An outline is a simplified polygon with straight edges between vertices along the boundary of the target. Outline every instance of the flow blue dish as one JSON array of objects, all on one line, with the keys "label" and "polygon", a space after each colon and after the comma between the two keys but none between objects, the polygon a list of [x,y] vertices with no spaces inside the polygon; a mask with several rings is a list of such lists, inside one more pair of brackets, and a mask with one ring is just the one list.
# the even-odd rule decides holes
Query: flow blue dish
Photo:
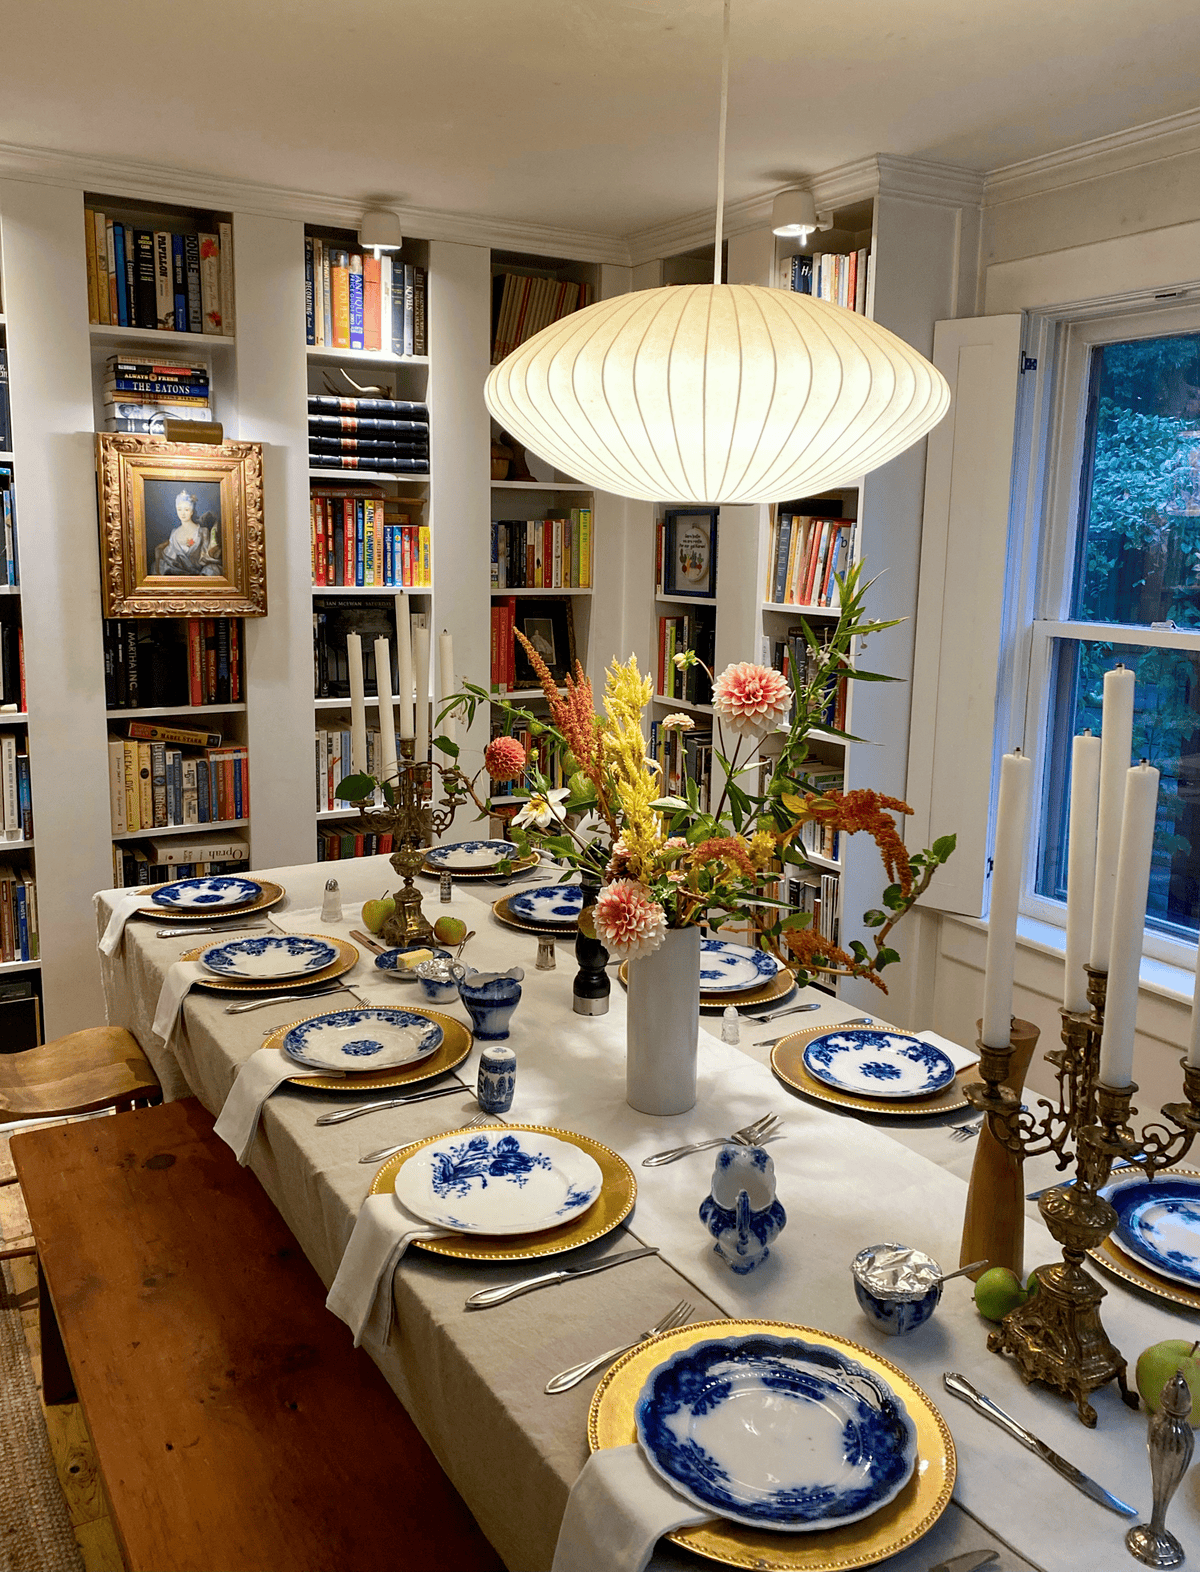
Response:
[{"label": "flow blue dish", "polygon": [[508,898],[504,906],[510,916],[517,920],[538,926],[560,928],[566,930],[575,929],[583,903],[583,890],[578,883],[565,884],[536,887],[522,891]]},{"label": "flow blue dish", "polygon": [[604,1180],[600,1167],[588,1153],[568,1142],[542,1132],[485,1130],[451,1133],[418,1149],[398,1170],[395,1183],[395,1198],[413,1214],[432,1224],[459,1231],[499,1235],[531,1233],[556,1227],[581,1215],[598,1197]]},{"label": "flow blue dish", "polygon": [[943,1050],[904,1033],[866,1029],[844,1029],[813,1038],[803,1050],[803,1063],[812,1076],[835,1089],[860,1096],[899,1101],[922,1098],[936,1093],[953,1082],[956,1072],[953,1063]]},{"label": "flow blue dish", "polygon": [[1200,1180],[1168,1174],[1151,1181],[1141,1175],[1104,1186],[1099,1194],[1116,1209],[1119,1219],[1114,1233],[1125,1250],[1158,1274],[1193,1289],[1200,1287]]},{"label": "flow blue dish", "polygon": [[860,1307],[875,1326],[890,1336],[904,1335],[921,1325],[931,1317],[941,1299],[943,1274],[938,1263],[923,1251],[892,1243],[883,1243],[867,1247],[857,1254],[851,1264],[855,1295]]},{"label": "flow blue dish", "polygon": [[419,1061],[435,1052],[444,1038],[440,1024],[412,1011],[373,1007],[330,1012],[294,1026],[283,1039],[282,1050],[304,1067],[342,1072],[371,1072],[396,1068]]},{"label": "flow blue dish", "polygon": [[891,1501],[911,1478],[917,1459],[916,1429],[902,1401],[883,1380],[835,1348],[794,1337],[756,1334],[698,1342],[672,1356],[650,1374],[634,1411],[638,1440],[651,1467],[674,1489],[701,1508],[747,1526],[783,1532],[825,1531],[866,1517]]},{"label": "flow blue dish", "polygon": [[338,949],[327,940],[314,936],[285,934],[243,939],[211,946],[202,952],[199,962],[215,975],[240,980],[284,979],[309,976],[333,964],[338,958]]},{"label": "flow blue dish", "polygon": [[471,840],[432,848],[426,854],[425,861],[431,867],[452,872],[465,872],[480,873],[495,867],[505,859],[515,860],[520,855],[518,847],[513,843],[503,840]]},{"label": "flow blue dish", "polygon": [[422,944],[413,944],[387,950],[374,958],[374,967],[397,981],[412,982],[417,980],[417,972],[413,969],[398,966],[398,957],[419,950],[429,950],[433,959],[450,959],[450,952],[444,949]]},{"label": "flow blue dish", "polygon": [[781,962],[766,952],[720,939],[701,939],[700,991],[702,995],[741,992],[769,983],[781,969]]},{"label": "flow blue dish", "polygon": [[233,876],[214,876],[183,879],[155,888],[150,895],[154,903],[176,910],[220,910],[240,907],[258,899],[262,894],[262,885],[247,878]]}]

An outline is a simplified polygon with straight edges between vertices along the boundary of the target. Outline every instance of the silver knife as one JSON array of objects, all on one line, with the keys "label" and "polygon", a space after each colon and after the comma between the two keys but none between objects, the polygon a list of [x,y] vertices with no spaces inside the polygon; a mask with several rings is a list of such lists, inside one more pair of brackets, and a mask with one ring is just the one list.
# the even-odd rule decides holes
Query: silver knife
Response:
[{"label": "silver knife", "polygon": [[1122,1501],[1053,1450],[985,1396],[980,1393],[959,1373],[945,1372],[942,1380],[947,1391],[966,1402],[1040,1457],[1089,1498],[1121,1515],[1134,1518],[1139,1515],[1138,1510]]},{"label": "silver knife", "polygon": [[567,1278],[592,1274],[635,1259],[659,1254],[657,1247],[645,1247],[622,1252],[591,1264],[564,1268],[502,1286],[480,1290],[468,1297],[464,1304],[468,1310],[491,1307],[530,1291],[566,1280]]},{"label": "silver knife", "polygon": [[156,930],[155,936],[159,938],[174,938],[189,937],[194,934],[218,933],[227,934],[265,929],[269,924],[264,921],[254,923],[232,924],[193,925],[188,927],[170,928]]},{"label": "silver knife", "polygon": [[280,993],[257,999],[247,1003],[233,1004],[226,1006],[225,1013],[231,1015],[244,1013],[276,1003],[283,1002],[301,1004],[307,1000],[326,996],[346,990],[339,982],[333,986],[305,992]]},{"label": "silver knife", "polygon": [[453,1084],[397,1098],[360,1104],[349,1108],[323,1114],[317,1117],[314,1122],[318,1126],[338,1124],[372,1112],[391,1109],[450,1095],[472,1096],[471,1089],[464,1083],[457,1081]]}]

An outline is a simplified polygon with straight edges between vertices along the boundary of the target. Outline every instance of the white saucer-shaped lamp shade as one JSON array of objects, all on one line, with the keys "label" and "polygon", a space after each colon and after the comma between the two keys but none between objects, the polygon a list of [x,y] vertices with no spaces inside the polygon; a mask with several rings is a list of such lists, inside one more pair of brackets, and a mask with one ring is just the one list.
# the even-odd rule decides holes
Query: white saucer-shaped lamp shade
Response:
[{"label": "white saucer-shaped lamp shade", "polygon": [[705,503],[758,503],[812,494],[849,482],[889,461],[925,435],[949,408],[950,390],[941,373],[901,339],[859,314],[803,294],[751,285],[688,285],[632,293],[594,304],[541,330],[491,371],[484,390],[488,410],[507,432],[558,469],[607,492],[639,499]]}]

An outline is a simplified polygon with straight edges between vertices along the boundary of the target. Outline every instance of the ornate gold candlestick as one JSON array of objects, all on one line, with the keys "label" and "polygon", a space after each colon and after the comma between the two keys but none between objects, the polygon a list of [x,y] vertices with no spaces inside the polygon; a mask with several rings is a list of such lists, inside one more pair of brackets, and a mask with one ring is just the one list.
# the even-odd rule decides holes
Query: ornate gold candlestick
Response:
[{"label": "ornate gold candlestick", "polygon": [[1076,1164],[1076,1183],[1048,1190],[1039,1201],[1039,1211],[1062,1250],[1063,1261],[1036,1268],[1037,1293],[1006,1317],[988,1339],[988,1350],[1013,1356],[1025,1381],[1042,1380],[1074,1399],[1082,1423],[1093,1428],[1098,1419],[1087,1395],[1116,1378],[1124,1401],[1137,1408],[1138,1396],[1128,1390],[1125,1359],[1105,1333],[1098,1311],[1106,1290],[1082,1267],[1085,1254],[1103,1241],[1118,1220],[1115,1210],[1098,1194],[1118,1157],[1140,1166],[1149,1177],[1183,1158],[1200,1128],[1200,1070],[1184,1066],[1185,1103],[1168,1103],[1161,1111],[1167,1123],[1148,1126],[1138,1138],[1129,1126],[1135,1085],[1113,1089],[1097,1082],[1107,977],[1088,967],[1090,1014],[1063,1011],[1062,1047],[1045,1055],[1057,1070],[1058,1100],[1038,1099],[1039,1116],[1021,1109],[1019,1097],[1005,1085],[1015,1045],[991,1049],[979,1043],[982,1080],[964,1088],[970,1103],[986,1115],[991,1133],[1002,1146],[1026,1157],[1054,1151],[1060,1170]]}]

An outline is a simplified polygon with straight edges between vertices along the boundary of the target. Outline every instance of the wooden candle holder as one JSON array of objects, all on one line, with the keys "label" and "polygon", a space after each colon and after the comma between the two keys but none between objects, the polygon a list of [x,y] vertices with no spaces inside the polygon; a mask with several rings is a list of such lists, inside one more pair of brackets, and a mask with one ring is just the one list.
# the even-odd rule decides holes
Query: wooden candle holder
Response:
[{"label": "wooden candle holder", "polygon": [[[1003,1146],[992,1133],[990,1122],[986,1117],[978,1136],[965,1213],[959,1265],[985,1260],[991,1267],[1006,1266],[1024,1282],[1023,1263],[1024,1233],[1024,1184],[1022,1155]],[[1040,1035],[1037,1025],[1013,1017],[1010,1038],[1012,1053],[1002,1084],[1014,1094],[1019,1105],[1025,1079]],[[988,1266],[967,1275],[976,1281]]]}]

